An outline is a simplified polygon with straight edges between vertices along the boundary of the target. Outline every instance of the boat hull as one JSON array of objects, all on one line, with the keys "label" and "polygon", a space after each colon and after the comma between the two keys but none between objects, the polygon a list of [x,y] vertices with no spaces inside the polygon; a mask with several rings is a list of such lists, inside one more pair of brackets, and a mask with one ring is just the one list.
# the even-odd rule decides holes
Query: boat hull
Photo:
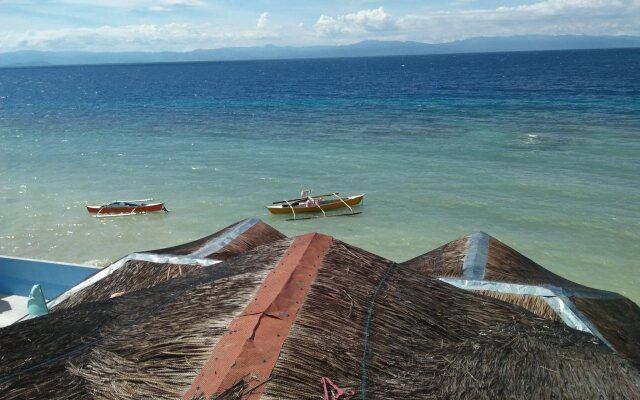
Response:
[{"label": "boat hull", "polygon": [[294,210],[296,214],[301,213],[310,213],[334,210],[347,207],[345,203],[351,206],[356,206],[360,204],[364,198],[365,194],[353,196],[341,199],[345,201],[344,202],[338,199],[328,201],[321,203],[320,207],[316,206],[307,207],[299,206],[292,207],[286,204],[268,206],[267,209],[273,214],[293,214]]},{"label": "boat hull", "polygon": [[113,206],[109,205],[105,206],[87,206],[87,209],[90,214],[109,214],[107,215],[116,214],[133,214],[138,213],[149,212],[162,211],[164,208],[164,203],[151,203],[153,204],[148,204],[136,206]]}]

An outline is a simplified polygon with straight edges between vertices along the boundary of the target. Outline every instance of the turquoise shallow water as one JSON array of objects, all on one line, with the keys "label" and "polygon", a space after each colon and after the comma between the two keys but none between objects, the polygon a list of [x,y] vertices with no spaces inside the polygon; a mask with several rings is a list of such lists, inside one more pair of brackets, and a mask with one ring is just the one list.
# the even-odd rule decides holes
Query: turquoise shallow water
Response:
[{"label": "turquoise shallow water", "polygon": [[[401,262],[475,230],[484,230],[553,271],[582,284],[619,292],[640,302],[640,200],[640,107],[639,50],[592,52],[562,52],[365,59],[17,69],[0,69],[0,254],[103,265],[130,252],[174,245],[202,237],[241,219],[255,215],[290,236],[316,230]],[[275,200],[296,196],[301,188],[312,188],[314,192],[367,193],[361,216],[293,222],[268,214],[264,206]],[[87,215],[84,206],[119,199],[147,197],[165,200],[171,213],[98,220]]]}]

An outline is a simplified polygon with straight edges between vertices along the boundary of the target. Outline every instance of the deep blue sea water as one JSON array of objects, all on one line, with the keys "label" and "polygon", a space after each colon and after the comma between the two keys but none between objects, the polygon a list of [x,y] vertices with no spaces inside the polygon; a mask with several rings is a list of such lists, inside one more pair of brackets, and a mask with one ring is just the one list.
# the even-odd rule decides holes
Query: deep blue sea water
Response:
[{"label": "deep blue sea water", "polygon": [[[557,273],[586,285],[620,292],[639,302],[640,294],[640,50],[622,50],[537,52],[369,58],[56,67],[0,69],[0,254],[102,265],[132,251],[175,245],[206,235],[240,219],[255,215],[289,235],[312,231],[323,232],[401,262],[475,230],[484,230]],[[267,213],[264,206],[273,201],[296,196],[303,187],[315,192],[368,193],[360,216],[291,223]],[[148,197],[164,200],[172,213],[111,219],[89,218],[84,205],[119,199]]]}]

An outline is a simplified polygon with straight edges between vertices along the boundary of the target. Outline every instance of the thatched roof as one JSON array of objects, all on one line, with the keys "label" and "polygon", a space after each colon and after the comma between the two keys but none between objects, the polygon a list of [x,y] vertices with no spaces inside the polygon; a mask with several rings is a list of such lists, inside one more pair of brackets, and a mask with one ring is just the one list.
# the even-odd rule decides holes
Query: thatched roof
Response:
[{"label": "thatched roof", "polygon": [[218,260],[224,260],[228,258],[242,253],[261,245],[285,238],[286,236],[272,227],[254,217],[243,220],[229,226],[213,234],[197,240],[184,244],[172,247],[146,252],[153,254],[163,254],[180,255],[198,258],[208,258]]},{"label": "thatched roof", "polygon": [[261,245],[285,238],[283,234],[256,218],[249,218],[229,226],[213,234],[189,243],[168,248],[131,254],[113,263],[53,301],[51,305],[56,310],[72,307],[84,302],[100,300],[121,295],[132,291],[151,287],[168,280],[185,275],[204,266],[209,266]]},{"label": "thatched roof", "polygon": [[[357,399],[473,398],[633,398],[640,391],[640,371],[592,335],[569,328],[565,324],[537,316],[521,307],[452,286],[426,273],[414,264],[400,265],[324,235],[310,234],[291,239],[283,238],[239,252],[221,262],[180,273],[180,264],[136,264],[138,269],[148,268],[157,278],[148,285],[126,284],[126,276],[137,277],[135,268],[120,269],[121,277],[100,289],[89,286],[81,302],[60,302],[54,313],[0,329],[0,397],[4,399],[33,398],[63,399],[72,398],[131,399],[148,398],[287,399],[317,399],[325,396],[321,378],[328,378],[341,388],[353,388]],[[115,297],[106,295],[118,287],[115,282],[129,286]]]},{"label": "thatched roof", "polygon": [[43,397],[50,399],[89,398],[178,398],[188,387],[209,355],[211,348],[225,331],[229,322],[240,313],[268,272],[278,261],[288,247],[289,241],[285,239],[269,247],[263,247],[210,268],[200,268],[189,274],[163,282],[149,288],[127,293],[117,297],[85,302],[70,308],[63,308],[41,318],[32,319],[0,330],[0,350],[4,358],[0,364],[0,392],[5,399],[17,399]]},{"label": "thatched roof", "polygon": [[404,262],[402,265],[438,278],[450,284],[521,306],[545,318],[552,320],[562,320],[571,327],[591,333],[640,368],[640,308],[633,302],[621,295],[580,285],[551,272],[498,240],[482,232],[478,232],[453,241],[414,259]]}]

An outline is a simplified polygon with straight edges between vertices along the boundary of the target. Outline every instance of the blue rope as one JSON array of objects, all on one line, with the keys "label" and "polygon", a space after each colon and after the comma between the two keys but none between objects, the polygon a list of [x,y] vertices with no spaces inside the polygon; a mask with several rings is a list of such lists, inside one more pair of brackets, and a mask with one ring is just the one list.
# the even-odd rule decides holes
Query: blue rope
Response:
[{"label": "blue rope", "polygon": [[369,344],[369,329],[373,315],[373,311],[377,297],[389,275],[397,268],[397,264],[392,262],[388,266],[383,276],[378,283],[372,294],[370,299],[367,318],[365,324],[363,348],[361,363],[361,369],[362,373],[361,378],[361,395],[362,400],[366,400],[367,381],[366,360]]}]

